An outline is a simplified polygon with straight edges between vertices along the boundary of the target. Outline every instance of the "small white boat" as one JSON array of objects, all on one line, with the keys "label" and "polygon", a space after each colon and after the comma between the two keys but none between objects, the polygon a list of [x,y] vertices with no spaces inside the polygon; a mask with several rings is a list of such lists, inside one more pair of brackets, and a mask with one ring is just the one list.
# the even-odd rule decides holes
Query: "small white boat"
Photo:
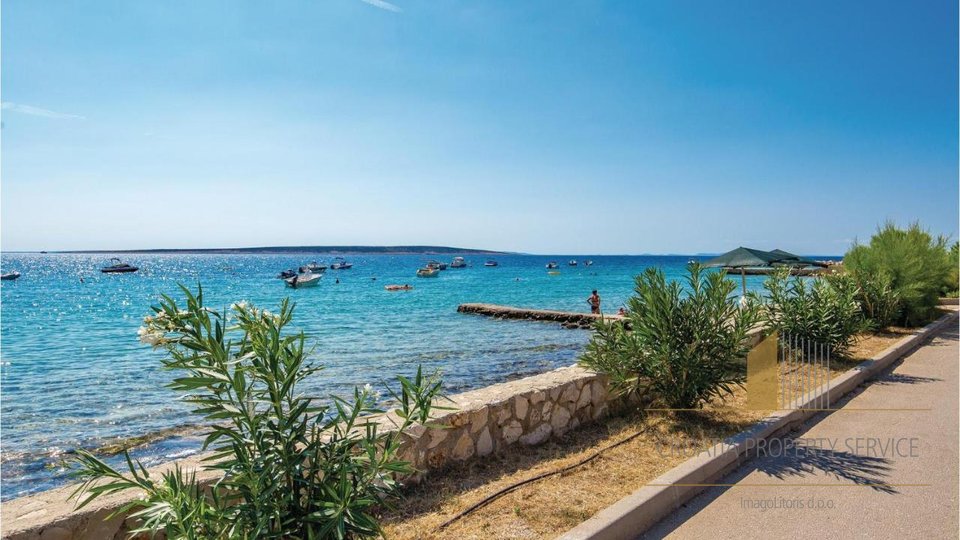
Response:
[{"label": "small white boat", "polygon": [[13,271],[6,273],[0,274],[0,280],[6,281],[9,280],[15,280],[21,277],[21,273],[17,271]]},{"label": "small white boat", "polygon": [[463,257],[454,257],[450,265],[450,268],[465,268],[467,265]]},{"label": "small white boat", "polygon": [[311,273],[302,273],[286,279],[284,280],[288,287],[295,288],[295,289],[299,288],[316,287],[323,276],[323,274]]},{"label": "small white boat", "polygon": [[447,264],[436,261],[428,261],[425,266],[427,268],[432,268],[443,271],[447,269]]},{"label": "small white boat", "polygon": [[592,266],[593,262],[592,260],[586,260],[585,262],[584,260],[584,265],[587,266]]},{"label": "small white boat", "polygon": [[498,265],[499,264],[495,261],[493,260],[489,260],[484,263],[485,268],[486,267],[497,267]]},{"label": "small white boat", "polygon": [[353,264],[348,262],[342,257],[338,257],[334,259],[334,262],[330,265],[330,269],[335,270],[344,270],[352,268]]},{"label": "small white boat", "polygon": [[554,269],[558,268],[558,263],[554,261],[550,261],[552,262],[549,262],[545,265],[547,269]]},{"label": "small white boat", "polygon": [[577,266],[578,264],[577,260],[571,259],[572,260],[568,261],[568,266]]},{"label": "small white boat", "polygon": [[328,267],[313,261],[306,265],[299,267],[298,271],[302,274],[307,273],[317,273],[321,274],[325,272]]}]

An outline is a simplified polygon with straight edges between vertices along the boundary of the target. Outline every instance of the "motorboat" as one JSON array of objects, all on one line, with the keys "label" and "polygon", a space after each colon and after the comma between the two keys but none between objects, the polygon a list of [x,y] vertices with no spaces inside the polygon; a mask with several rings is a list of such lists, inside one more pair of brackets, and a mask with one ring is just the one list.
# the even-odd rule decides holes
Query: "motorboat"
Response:
[{"label": "motorboat", "polygon": [[553,261],[546,263],[546,268],[549,269],[554,269],[558,268],[558,263],[554,261]]},{"label": "motorboat", "polygon": [[348,262],[342,257],[335,257],[334,262],[330,265],[330,269],[335,270],[344,270],[352,268],[353,264]]},{"label": "motorboat", "polygon": [[567,262],[568,266],[577,266],[578,264],[577,260],[571,259],[568,263]]},{"label": "motorboat", "polygon": [[138,271],[139,268],[125,263],[122,263],[119,258],[111,258],[111,261],[115,261],[115,263],[109,266],[104,267],[99,270],[103,273],[130,273]]},{"label": "motorboat", "polygon": [[447,264],[436,261],[428,261],[425,266],[425,267],[429,268],[433,268],[439,270],[446,270],[447,268]]},{"label": "motorboat", "polygon": [[13,271],[6,273],[0,274],[0,280],[6,281],[11,280],[15,280],[21,277],[21,273],[17,271]]},{"label": "motorboat", "polygon": [[391,284],[384,287],[386,291],[401,291],[412,290],[414,287],[408,284],[403,285],[395,284]]},{"label": "motorboat", "polygon": [[304,288],[317,286],[323,275],[318,273],[301,273],[303,274],[298,274],[284,280],[287,285],[292,288]]},{"label": "motorboat", "polygon": [[431,277],[437,277],[440,271],[439,269],[435,268],[426,267],[418,269],[416,273],[417,277],[422,277],[426,278]]},{"label": "motorboat", "polygon": [[584,260],[584,265],[587,266],[592,266],[593,262],[592,260],[586,260],[585,262]]},{"label": "motorboat", "polygon": [[467,265],[463,257],[454,257],[450,265],[450,268],[465,268]]},{"label": "motorboat", "polygon": [[321,274],[325,272],[328,267],[314,261],[306,265],[299,267],[298,271],[302,274],[305,273],[314,273]]},{"label": "motorboat", "polygon": [[498,265],[499,264],[495,261],[493,260],[489,260],[484,263],[485,268],[486,267],[497,267]]},{"label": "motorboat", "polygon": [[288,270],[283,270],[277,277],[280,279],[288,279],[297,275],[297,271],[290,269],[286,269]]}]

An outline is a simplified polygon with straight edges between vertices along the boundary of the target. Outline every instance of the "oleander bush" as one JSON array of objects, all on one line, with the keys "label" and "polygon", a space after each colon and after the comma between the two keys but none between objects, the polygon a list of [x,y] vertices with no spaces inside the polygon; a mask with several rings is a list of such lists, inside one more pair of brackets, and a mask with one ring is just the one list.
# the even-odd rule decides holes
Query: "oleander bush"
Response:
[{"label": "oleander bush", "polygon": [[870,279],[889,280],[890,289],[894,294],[899,307],[893,323],[908,326],[922,325],[934,318],[939,297],[956,267],[947,250],[947,237],[934,237],[915,222],[905,229],[899,228],[890,221],[877,230],[867,245],[855,244],[844,257],[844,268],[858,284]]},{"label": "oleander bush", "polygon": [[846,274],[856,283],[858,288],[857,301],[869,327],[874,330],[879,330],[892,325],[899,320],[902,307],[898,291],[894,289],[892,278],[884,273],[875,274],[857,273]]},{"label": "oleander bush", "polygon": [[661,270],[651,268],[635,278],[635,294],[627,302],[627,325],[620,321],[600,321],[580,362],[583,366],[609,375],[614,392],[629,398],[660,401],[670,408],[686,409],[702,407],[710,399],[730,394],[736,386],[742,385],[745,377],[744,360],[749,350],[748,333],[759,319],[756,302],[750,301],[741,307],[734,292],[738,285],[726,278],[724,272],[705,272],[700,265],[691,264],[686,281],[686,291],[680,282],[667,282]]},{"label": "oleander bush", "polygon": [[167,295],[139,331],[142,341],[167,350],[164,366],[179,373],[169,386],[195,408],[194,412],[212,423],[203,446],[214,451],[204,466],[223,475],[207,490],[191,475],[177,468],[157,478],[127,456],[127,472],[119,472],[88,452],[79,452],[77,476],[83,481],[74,494],[80,508],[100,496],[131,489],[141,494],[116,513],[131,513],[143,525],[131,535],[164,533],[168,538],[306,538],[313,539],[370,537],[382,534],[376,511],[388,506],[398,491],[397,476],[413,473],[410,464],[398,458],[402,433],[415,424],[428,424],[433,400],[439,396],[441,384],[435,377],[426,377],[419,368],[415,379],[399,378],[399,390],[387,389],[398,405],[394,430],[382,429],[375,417],[384,412],[377,405],[378,397],[370,387],[356,388],[349,399],[333,397],[327,406],[301,392],[302,383],[321,369],[308,363],[304,334],[284,331],[293,318],[294,306],[285,300],[276,314],[241,303],[221,312],[204,306],[202,287],[195,295],[181,286],[186,296],[185,310]]},{"label": "oleander bush", "polygon": [[769,327],[778,331],[829,345],[838,354],[843,355],[847,353],[857,334],[867,329],[869,325],[863,315],[858,298],[860,290],[851,276],[844,274],[830,274],[815,278],[790,277],[786,269],[775,273],[765,281],[764,286],[767,292],[767,301],[762,310]]}]

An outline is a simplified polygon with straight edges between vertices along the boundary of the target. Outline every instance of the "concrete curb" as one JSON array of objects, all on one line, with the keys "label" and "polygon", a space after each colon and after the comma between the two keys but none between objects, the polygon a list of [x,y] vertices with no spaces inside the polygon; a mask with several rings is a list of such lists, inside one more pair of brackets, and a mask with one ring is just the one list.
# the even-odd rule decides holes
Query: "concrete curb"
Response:
[{"label": "concrete curb", "polygon": [[684,462],[560,536],[558,540],[618,540],[635,538],[708,487],[703,485],[720,479],[733,470],[751,459],[750,452],[759,440],[772,438],[790,431],[819,412],[803,408],[823,408],[823,403],[835,403],[858,386],[874,377],[895,362],[947,327],[956,324],[960,313],[952,312],[906,337],[884,351],[831,380],[829,390],[825,387],[803,400],[796,400],[792,410],[778,411],[764,418],[746,430]]}]

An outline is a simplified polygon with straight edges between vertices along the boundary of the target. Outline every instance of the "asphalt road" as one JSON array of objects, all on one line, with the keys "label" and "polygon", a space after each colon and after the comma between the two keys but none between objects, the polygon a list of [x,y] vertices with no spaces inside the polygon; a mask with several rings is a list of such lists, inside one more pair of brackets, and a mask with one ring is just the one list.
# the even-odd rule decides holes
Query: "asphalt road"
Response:
[{"label": "asphalt road", "polygon": [[792,437],[793,449],[771,448],[769,455],[756,458],[717,483],[733,487],[712,487],[646,533],[642,538],[958,538],[958,405],[960,401],[958,332],[956,327],[946,330],[867,386],[860,388],[840,406],[842,410],[814,418]]}]

